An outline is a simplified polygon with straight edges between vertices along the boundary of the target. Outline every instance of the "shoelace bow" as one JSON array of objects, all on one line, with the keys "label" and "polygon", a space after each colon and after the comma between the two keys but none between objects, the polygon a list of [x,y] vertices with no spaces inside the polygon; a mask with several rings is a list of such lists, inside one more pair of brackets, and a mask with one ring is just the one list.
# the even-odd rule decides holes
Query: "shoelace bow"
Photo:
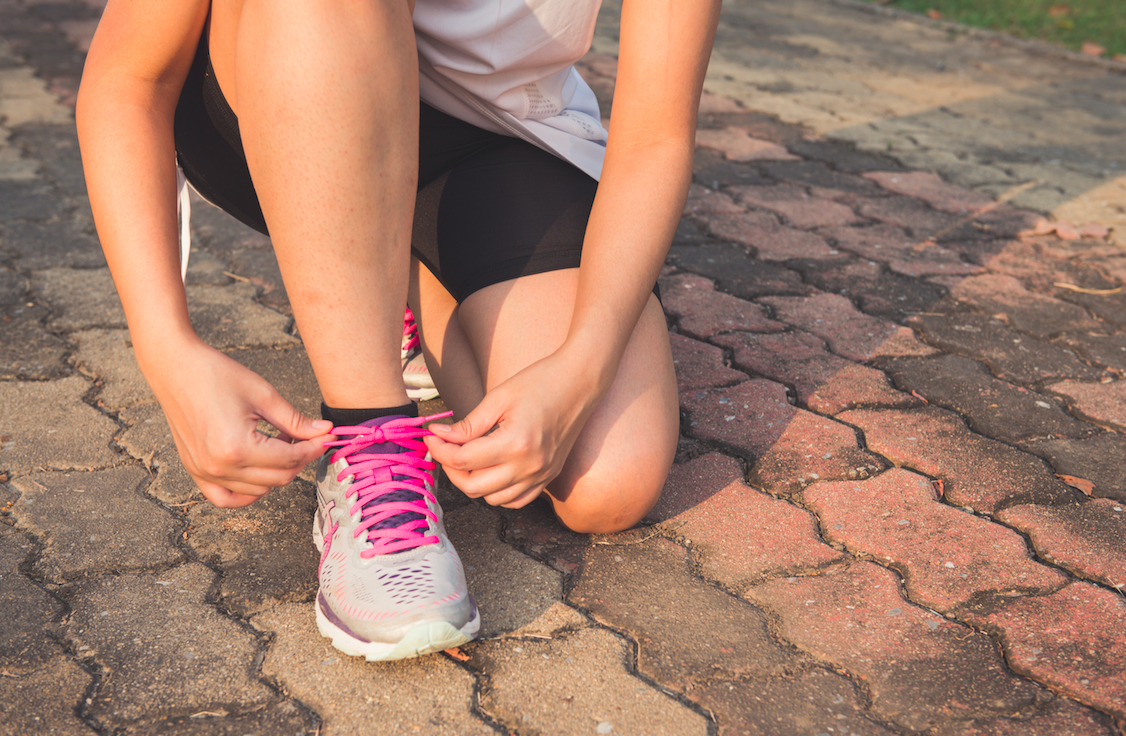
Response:
[{"label": "shoelace bow", "polygon": [[401,352],[405,355],[420,346],[420,342],[417,325],[412,311],[407,307],[405,311],[404,322],[403,337],[404,341],[401,347]]},{"label": "shoelace bow", "polygon": [[[325,445],[338,447],[330,459],[334,463],[346,457],[349,464],[338,474],[337,481],[354,476],[346,495],[357,497],[349,510],[349,514],[361,513],[361,521],[354,532],[355,537],[366,531],[371,547],[361,552],[361,556],[368,558],[438,542],[438,537],[418,530],[428,527],[429,521],[438,520],[425,501],[438,502],[427,488],[435,483],[431,474],[438,464],[425,459],[427,449],[421,438],[432,433],[421,425],[435,419],[451,416],[452,411],[426,417],[394,419],[376,427],[354,426],[336,427],[330,431],[337,436],[348,435],[350,439],[338,439]],[[369,452],[369,448],[382,443],[390,443],[407,448],[408,452],[386,453]],[[412,514],[413,518],[386,528],[372,528],[387,520],[404,513]],[[416,500],[379,500],[385,496],[403,491],[418,495]]]}]

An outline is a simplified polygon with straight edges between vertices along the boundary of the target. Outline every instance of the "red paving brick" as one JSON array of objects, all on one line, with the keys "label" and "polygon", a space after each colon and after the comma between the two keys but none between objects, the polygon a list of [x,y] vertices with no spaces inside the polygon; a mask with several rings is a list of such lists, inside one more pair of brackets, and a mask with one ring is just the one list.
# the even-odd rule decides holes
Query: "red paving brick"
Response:
[{"label": "red paving brick", "polygon": [[869,555],[901,572],[909,598],[914,602],[946,613],[970,601],[976,595],[987,592],[1047,592],[1067,584],[1067,576],[1032,560],[1023,538],[1012,530],[941,503],[930,480],[904,469],[892,469],[870,480],[859,482],[828,482],[813,484],[802,493],[803,502],[820,518],[825,539],[844,545],[850,552]]},{"label": "red paving brick", "polygon": [[943,736],[1114,736],[1119,732],[1114,730],[1108,717],[1065,698],[1058,698],[1046,707],[1025,718],[1001,719],[984,719],[956,726],[942,732]]},{"label": "red paving brick", "polygon": [[706,223],[710,232],[716,237],[752,246],[757,252],[759,258],[769,261],[783,261],[793,258],[824,258],[832,256],[834,252],[823,238],[815,234],[782,226],[774,215],[764,212],[749,212],[741,214],[715,214],[697,218]]},{"label": "red paving brick", "polygon": [[1126,590],[1126,509],[1121,502],[1105,499],[1093,499],[1085,503],[1054,507],[1027,505],[1011,507],[998,514],[998,519],[1028,534],[1035,549],[1041,557],[1059,565],[1079,576]]},{"label": "red paving brick", "polygon": [[892,270],[908,276],[919,278],[937,275],[973,275],[985,272],[986,268],[965,262],[957,252],[931,242],[910,237],[902,228],[886,223],[878,223],[869,227],[831,227],[821,229],[817,232],[835,243],[836,247],[872,261],[886,262]]},{"label": "red paving brick", "polygon": [[724,331],[778,332],[784,330],[785,326],[766,317],[764,309],[758,305],[715,290],[711,280],[694,274],[675,274],[662,279],[662,300],[666,312],[677,318],[680,331],[698,338],[705,339]]},{"label": "red paving brick", "polygon": [[670,334],[670,341],[677,380],[678,394],[682,395],[688,392],[706,388],[728,386],[748,379],[745,373],[726,367],[723,362],[723,354],[720,348],[676,334]]},{"label": "red paving brick", "polygon": [[998,274],[986,274],[966,278],[958,282],[951,290],[950,297],[991,315],[1000,314],[1016,329],[1044,337],[1066,332],[1103,331],[1104,325],[1089,316],[1085,310],[1073,304],[1029,291],[1014,277]]},{"label": "red paving brick", "polygon": [[804,652],[857,678],[870,694],[874,714],[908,730],[927,730],[948,722],[1011,715],[1025,712],[1048,695],[1033,683],[1011,676],[991,638],[906,601],[900,593],[898,575],[873,563],[862,562],[814,577],[776,579],[750,589],[745,596],[779,616],[778,634]]},{"label": "red paving brick", "polygon": [[1019,503],[1054,503],[1074,498],[1074,494],[1037,458],[971,432],[958,416],[932,406],[916,410],[855,410],[842,413],[837,418],[861,428],[869,449],[884,456],[894,463],[943,480],[945,497],[948,502],[980,512],[992,513],[1002,507]]},{"label": "red paving brick", "polygon": [[811,197],[802,187],[791,184],[781,184],[770,186],[735,186],[730,190],[740,203],[772,211],[782,216],[793,226],[803,229],[854,224],[864,221],[849,208],[831,200],[817,197]]},{"label": "red paving brick", "polygon": [[728,126],[721,130],[699,129],[696,135],[697,145],[722,151],[727,159],[733,161],[784,160],[799,160],[797,156],[792,155],[782,146],[750,136],[745,129],[735,126]]},{"label": "red paving brick", "polygon": [[791,493],[818,479],[842,479],[869,476],[884,467],[876,458],[859,449],[853,430],[841,424],[793,406],[787,402],[785,389],[782,385],[762,379],[753,379],[731,388],[707,390],[681,397],[682,405],[689,413],[689,421],[683,430],[697,438],[730,446],[735,452],[754,458],[750,480],[773,493]]},{"label": "red paving brick", "polygon": [[1126,603],[1121,595],[1087,582],[1075,582],[1049,596],[998,600],[991,609],[966,618],[974,624],[998,632],[1008,661],[1014,670],[1085,704],[1111,714],[1120,719],[1126,718],[1126,614]]},{"label": "red paving brick", "polygon": [[735,364],[739,367],[793,387],[800,403],[815,412],[832,415],[847,409],[863,406],[882,406],[905,407],[919,403],[916,399],[893,388],[884,373],[855,363],[828,352],[820,338],[805,332],[788,332],[774,335],[735,333],[715,337],[715,342],[733,350]]},{"label": "red paving brick", "polygon": [[1085,383],[1069,380],[1049,386],[1049,390],[1061,395],[1068,397],[1070,406],[1080,414],[1103,426],[1122,430],[1126,430],[1126,379],[1108,383]]},{"label": "red paving brick", "polygon": [[773,574],[807,571],[841,559],[844,555],[819,539],[816,521],[808,512],[744,484],[740,462],[713,452],[672,469],[661,498],[647,517],[650,521],[662,522],[681,539],[689,540],[696,559],[705,576],[735,590]]},{"label": "red paving brick", "polygon": [[936,209],[958,214],[974,212],[993,204],[992,198],[983,192],[967,190],[947,183],[934,173],[926,172],[875,171],[864,173],[864,177],[876,182],[884,188],[894,193],[923,200]]},{"label": "red paving brick", "polygon": [[727,195],[709,188],[693,183],[690,188],[684,209],[684,215],[691,216],[718,213],[740,213],[745,212],[746,208],[736,203],[732,198]]},{"label": "red paving brick", "polygon": [[952,214],[937,211],[915,199],[899,196],[866,199],[857,198],[858,213],[864,216],[904,228],[913,237],[919,239],[927,238],[956,224],[960,219]]},{"label": "red paving brick", "polygon": [[921,356],[935,354],[935,350],[920,343],[909,328],[899,326],[859,312],[848,299],[837,294],[826,293],[807,297],[767,297],[760,300],[773,308],[777,319],[817,335],[827,342],[832,352],[854,361],[863,362],[879,356]]}]

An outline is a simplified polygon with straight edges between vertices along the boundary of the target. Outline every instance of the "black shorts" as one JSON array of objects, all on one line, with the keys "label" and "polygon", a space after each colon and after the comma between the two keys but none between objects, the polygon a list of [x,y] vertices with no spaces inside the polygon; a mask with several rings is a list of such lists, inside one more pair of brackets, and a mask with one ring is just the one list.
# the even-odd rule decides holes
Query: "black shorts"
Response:
[{"label": "black shorts", "polygon": [[[419,177],[411,251],[459,302],[483,287],[525,275],[578,267],[584,235],[598,183],[573,165],[524,141],[489,132],[445,114],[423,103],[420,112]],[[189,182],[202,196],[261,233],[269,234],[248,170],[235,115],[218,86],[209,59],[205,34],[179,99],[175,117],[175,141],[179,162]]]}]

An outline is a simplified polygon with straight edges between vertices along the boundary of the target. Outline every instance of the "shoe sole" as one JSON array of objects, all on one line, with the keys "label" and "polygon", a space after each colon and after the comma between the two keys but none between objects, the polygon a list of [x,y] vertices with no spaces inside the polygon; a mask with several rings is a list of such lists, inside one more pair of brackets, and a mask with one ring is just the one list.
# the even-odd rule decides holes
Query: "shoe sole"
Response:
[{"label": "shoe sole", "polygon": [[475,611],[474,617],[460,630],[445,621],[423,622],[408,631],[398,643],[364,642],[356,639],[333,624],[323,613],[319,603],[315,603],[317,626],[321,635],[329,639],[333,647],[350,656],[362,656],[368,661],[389,661],[427,655],[462,645],[475,639],[480,623],[479,613]]},{"label": "shoe sole", "polygon": [[418,401],[429,401],[439,397],[439,391],[435,388],[408,388],[406,390],[407,395],[411,400]]}]

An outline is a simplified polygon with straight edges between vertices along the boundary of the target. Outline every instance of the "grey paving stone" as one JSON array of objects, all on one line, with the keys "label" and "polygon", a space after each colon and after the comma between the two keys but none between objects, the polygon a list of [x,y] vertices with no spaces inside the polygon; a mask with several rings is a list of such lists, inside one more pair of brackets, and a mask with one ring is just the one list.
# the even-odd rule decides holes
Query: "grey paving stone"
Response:
[{"label": "grey paving stone", "polygon": [[209,285],[189,286],[187,291],[189,308],[193,326],[201,338],[211,346],[222,349],[256,346],[280,346],[296,344],[299,340],[286,331],[290,322],[290,318],[255,302],[257,290],[251,283],[237,283],[220,287]]},{"label": "grey paving stone", "polygon": [[839,294],[853,300],[862,312],[897,321],[912,313],[929,311],[942,297],[946,290],[938,286],[892,272],[877,262],[842,256],[822,259],[794,259],[787,262],[787,266],[801,273],[805,280],[823,291]]},{"label": "grey paving stone", "polygon": [[316,594],[319,557],[310,537],[315,506],[315,488],[307,481],[297,480],[242,509],[220,509],[206,502],[189,506],[187,540],[203,560],[224,572],[218,587],[218,600],[237,615],[247,618],[283,601],[311,601]]},{"label": "grey paving stone", "polygon": [[1103,325],[1091,318],[1085,310],[1073,304],[1029,291],[1014,277],[994,274],[987,274],[964,279],[951,290],[950,298],[969,305],[975,309],[991,315],[1004,314],[1005,320],[1018,330],[1044,338],[1067,332],[1100,331]]},{"label": "grey paving stone", "polygon": [[675,246],[670,250],[669,263],[681,269],[713,279],[718,289],[741,299],[750,299],[767,295],[804,295],[814,293],[815,289],[802,282],[799,274],[779,265],[756,260],[739,246],[731,245],[701,245],[697,246]]},{"label": "grey paving stone", "polygon": [[[33,554],[34,546],[24,535],[5,524],[0,524],[0,618],[4,623],[0,639],[0,667],[10,675],[33,672],[58,653],[58,647],[47,637],[44,625],[54,620],[63,610],[64,605],[20,572],[20,567]],[[5,678],[0,678],[1,689]]]},{"label": "grey paving stone", "polygon": [[633,676],[627,670],[630,653],[625,642],[605,630],[590,628],[549,640],[482,642],[466,647],[471,667],[486,674],[486,686],[480,697],[480,707],[511,731],[522,733],[557,734],[636,733],[683,736],[708,733],[708,722],[704,717]]},{"label": "grey paving stone", "polygon": [[40,321],[42,309],[11,307],[0,311],[0,380],[23,380],[44,381],[68,375],[71,371],[65,361],[70,348],[65,340],[46,331]]},{"label": "grey paving stone", "polygon": [[5,203],[4,219],[44,221],[60,213],[61,204],[48,187],[38,181],[22,181],[0,180],[0,200]]},{"label": "grey paving stone", "polygon": [[48,325],[50,329],[64,332],[96,327],[109,328],[126,328],[125,318],[108,269],[87,269],[49,268],[32,274],[32,289],[35,297],[52,307],[54,314]]},{"label": "grey paving stone", "polygon": [[74,356],[74,362],[79,371],[93,379],[101,386],[96,396],[109,411],[117,411],[132,406],[155,403],[156,399],[148,385],[137,364],[128,330],[114,330],[94,329],[72,333],[69,338],[79,346]]},{"label": "grey paving stone", "polygon": [[90,736],[96,732],[82,721],[77,714],[92,677],[65,655],[57,655],[33,671],[16,675],[5,670],[5,675],[0,677],[0,732],[13,735],[76,736]]},{"label": "grey paving stone", "polygon": [[667,539],[655,538],[642,544],[596,545],[585,549],[581,566],[567,600],[589,611],[597,621],[619,631],[625,631],[638,642],[638,670],[662,685],[679,692],[687,692],[714,678],[733,679],[778,675],[794,668],[800,660],[775,642],[769,631],[765,615],[758,609],[706,583],[691,573],[687,550]]},{"label": "grey paving stone", "polygon": [[226,350],[226,354],[263,377],[281,393],[283,397],[301,412],[314,419],[320,419],[321,394],[304,347],[297,341],[287,341],[281,346]]},{"label": "grey paving stone", "polygon": [[484,639],[542,627],[544,618],[555,613],[552,609],[562,598],[562,576],[555,570],[523,554],[500,540],[500,517],[490,509],[477,504],[469,504],[447,514],[445,522],[451,541],[458,551],[464,567],[469,589],[478,604],[482,619],[480,635]]},{"label": "grey paving stone", "polygon": [[1075,419],[1065,412],[1053,397],[1036,393],[995,378],[979,363],[957,355],[942,355],[935,358],[891,361],[883,367],[900,390],[907,392],[915,392],[929,402],[958,412],[966,417],[971,428],[989,437],[1011,443],[1037,438],[1078,438],[1090,435],[1097,431],[1095,427]]},{"label": "grey paving stone", "polygon": [[17,258],[20,268],[32,271],[60,267],[81,269],[102,268],[107,265],[99,242],[94,232],[92,220],[79,213],[68,213],[47,222],[10,222],[0,227],[0,243]]},{"label": "grey paving stone", "polygon": [[1126,464],[1119,462],[1108,462],[1109,459],[1126,457],[1126,437],[1116,433],[1107,433],[1086,439],[1061,439],[1030,442],[1022,446],[1027,450],[1046,459],[1058,473],[1089,480],[1094,484],[1092,496],[1112,498],[1126,503]]},{"label": "grey paving stone", "polygon": [[841,733],[858,736],[890,736],[892,732],[867,718],[865,697],[848,678],[826,670],[815,669],[792,677],[782,677],[761,681],[714,681],[690,693],[693,700],[710,709],[717,716],[719,736],[800,736]]},{"label": "grey paving stone", "polygon": [[77,375],[56,381],[31,383],[15,382],[0,382],[0,405],[6,409],[0,416],[0,466],[16,475],[44,468],[60,470],[105,467],[119,462],[121,458],[108,447],[118,427],[113,421],[83,403],[82,397],[90,387],[87,381]]},{"label": "grey paving stone", "polygon": [[1062,336],[1058,342],[1074,351],[1087,360],[1104,367],[1120,375],[1126,374],[1126,334],[1120,333],[1107,334],[1095,333],[1081,333]]},{"label": "grey paving stone", "polygon": [[145,489],[146,493],[164,503],[174,506],[179,506],[204,500],[180,459],[167,423],[160,407],[154,403],[130,408],[121,412],[120,419],[128,428],[119,436],[118,443],[130,456],[140,461],[155,477]]},{"label": "grey paving stone", "polygon": [[43,473],[14,479],[12,483],[22,494],[12,512],[20,527],[32,532],[46,545],[34,568],[47,579],[56,582],[101,572],[131,570],[171,565],[182,560],[185,555],[171,543],[177,525],[171,515],[143,495],[138,488],[149,477],[141,467],[127,467],[89,472]]},{"label": "grey paving stone", "polygon": [[[27,157],[35,160],[40,166],[39,175],[49,180],[60,194],[69,198],[86,198],[86,190],[80,155],[76,128],[72,121],[53,123],[36,122],[17,126],[12,129],[11,143],[19,148]],[[78,7],[77,2],[69,7]]]},{"label": "grey paving stone", "polygon": [[1014,330],[1001,320],[990,316],[960,312],[933,312],[912,317],[906,323],[921,331],[927,344],[985,362],[996,376],[1020,384],[1030,385],[1056,378],[1074,378],[1082,380],[1097,380],[1102,372],[1084,363],[1068,350]]},{"label": "grey paving stone", "polygon": [[73,588],[73,612],[63,632],[78,652],[105,673],[89,705],[88,715],[105,727],[147,729],[147,724],[208,711],[241,714],[275,706],[281,699],[256,676],[256,662],[259,649],[254,635],[206,602],[216,574],[194,562],[162,572],[132,573],[87,580]]},{"label": "grey paving stone", "polygon": [[318,736],[312,715],[291,701],[282,701],[266,709],[244,713],[229,713],[223,708],[201,711],[191,715],[166,718],[156,722],[133,725],[124,729],[125,734],[157,734],[164,736]]},{"label": "grey paving stone", "polygon": [[337,736],[399,731],[410,734],[417,727],[419,732],[454,736],[496,733],[474,713],[475,678],[447,657],[438,655],[386,663],[369,663],[337,651],[317,632],[312,604],[287,603],[253,617],[252,623],[258,630],[272,634],[262,666],[262,674],[278,682],[285,691],[315,712],[323,720],[320,736]]}]

